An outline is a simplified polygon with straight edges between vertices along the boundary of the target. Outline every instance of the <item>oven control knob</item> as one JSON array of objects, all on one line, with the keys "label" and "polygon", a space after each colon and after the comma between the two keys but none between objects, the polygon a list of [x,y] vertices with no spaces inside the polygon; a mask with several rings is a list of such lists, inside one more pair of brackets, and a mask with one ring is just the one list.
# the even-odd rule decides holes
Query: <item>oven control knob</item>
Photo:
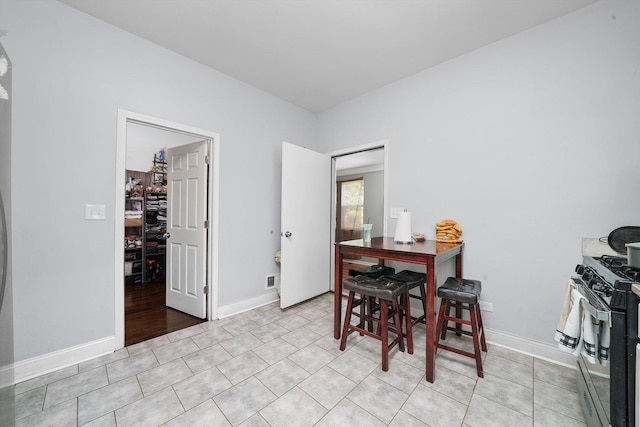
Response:
[{"label": "oven control knob", "polygon": [[584,271],[584,266],[580,264],[578,264],[575,269],[576,273],[579,273],[577,274],[582,275]]},{"label": "oven control knob", "polygon": [[588,281],[592,279],[593,277],[593,273],[591,270],[587,269],[582,273],[582,278],[586,281]]}]

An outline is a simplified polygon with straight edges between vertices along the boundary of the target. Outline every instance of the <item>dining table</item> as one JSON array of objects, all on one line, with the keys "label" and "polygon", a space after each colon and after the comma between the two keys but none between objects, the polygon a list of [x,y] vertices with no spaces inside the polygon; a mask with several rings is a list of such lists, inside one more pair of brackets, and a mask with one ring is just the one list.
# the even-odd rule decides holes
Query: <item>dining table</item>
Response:
[{"label": "dining table", "polygon": [[425,314],[426,332],[426,380],[433,383],[435,376],[436,326],[435,302],[437,281],[436,276],[436,270],[438,265],[455,257],[455,277],[462,277],[462,258],[464,243],[452,243],[427,240],[410,243],[397,243],[393,237],[373,237],[368,243],[361,239],[338,242],[335,243],[334,338],[340,339],[341,332],[343,292],[342,288],[343,272],[343,264],[345,256],[358,256],[376,258],[381,265],[386,261],[397,261],[420,265],[424,266],[426,274],[426,310]]}]

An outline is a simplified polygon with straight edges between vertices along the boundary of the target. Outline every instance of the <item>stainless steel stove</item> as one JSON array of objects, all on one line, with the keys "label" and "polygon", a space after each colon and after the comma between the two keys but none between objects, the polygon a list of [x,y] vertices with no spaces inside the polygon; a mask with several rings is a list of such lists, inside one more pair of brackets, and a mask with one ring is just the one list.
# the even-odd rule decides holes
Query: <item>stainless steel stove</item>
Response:
[{"label": "stainless steel stove", "polygon": [[607,322],[610,328],[609,366],[593,365],[582,356],[578,357],[578,388],[585,418],[589,426],[602,426],[625,427],[635,425],[636,346],[640,340],[638,338],[638,306],[640,299],[632,290],[632,285],[640,282],[640,270],[626,265],[626,258],[609,256],[595,257],[584,256],[583,263],[576,267],[577,277],[573,278],[579,291],[587,298],[588,303],[583,306],[595,320]]}]

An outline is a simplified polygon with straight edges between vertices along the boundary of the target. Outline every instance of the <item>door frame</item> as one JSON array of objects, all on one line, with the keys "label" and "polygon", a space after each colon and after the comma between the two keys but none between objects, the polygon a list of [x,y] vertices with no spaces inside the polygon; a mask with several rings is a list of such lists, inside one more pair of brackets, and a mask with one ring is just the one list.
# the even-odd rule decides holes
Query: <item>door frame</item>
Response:
[{"label": "door frame", "polygon": [[389,200],[388,196],[389,180],[389,140],[381,140],[379,141],[365,144],[334,151],[327,153],[332,159],[331,183],[332,187],[331,194],[331,228],[330,232],[331,236],[331,284],[330,288],[333,292],[335,288],[335,252],[333,248],[335,244],[335,231],[337,224],[335,216],[337,200],[336,199],[336,158],[365,151],[369,151],[377,149],[383,149],[383,207],[384,211],[383,220],[383,236],[388,236],[388,206]]},{"label": "door frame", "polygon": [[189,126],[121,109],[117,111],[116,174],[114,210],[115,271],[114,311],[115,323],[115,349],[124,348],[125,333],[124,298],[124,248],[123,244],[124,234],[125,187],[127,140],[127,123],[133,123],[190,135],[211,141],[210,150],[210,159],[208,181],[208,205],[209,219],[207,260],[207,282],[209,289],[207,296],[207,320],[218,318],[218,299],[219,279],[218,275],[219,247],[219,226],[220,156],[220,137],[218,133]]}]

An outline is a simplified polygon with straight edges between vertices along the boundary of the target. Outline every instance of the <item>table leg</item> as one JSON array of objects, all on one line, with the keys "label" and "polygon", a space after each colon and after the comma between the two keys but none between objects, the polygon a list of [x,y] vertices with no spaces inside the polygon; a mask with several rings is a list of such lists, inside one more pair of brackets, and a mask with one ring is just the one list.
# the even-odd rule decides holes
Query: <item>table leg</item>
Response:
[{"label": "table leg", "polygon": [[426,271],[427,278],[426,287],[426,311],[425,315],[426,331],[426,381],[433,383],[434,381],[435,375],[435,344],[436,334],[435,295],[436,279],[434,257],[427,258]]},{"label": "table leg", "polygon": [[342,289],[342,279],[343,255],[340,246],[336,246],[335,249],[334,281],[334,338],[339,340],[341,333],[341,323]]}]

